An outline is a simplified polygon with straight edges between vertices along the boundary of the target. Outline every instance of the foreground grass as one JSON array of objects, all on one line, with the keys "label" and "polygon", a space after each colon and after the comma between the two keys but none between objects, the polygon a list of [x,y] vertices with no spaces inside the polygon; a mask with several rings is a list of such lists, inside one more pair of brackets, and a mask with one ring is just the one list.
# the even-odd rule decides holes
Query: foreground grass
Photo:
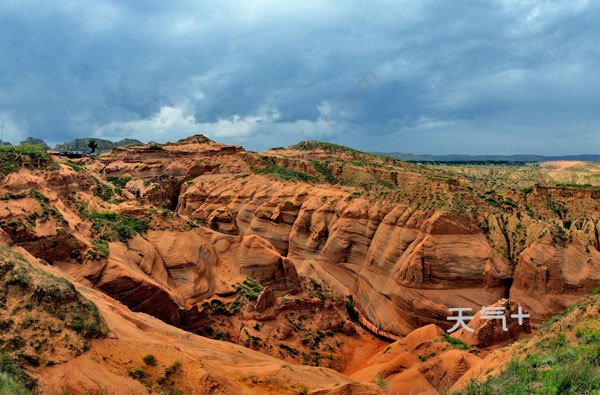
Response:
[{"label": "foreground grass", "polygon": [[550,320],[540,327],[540,334],[534,346],[529,349],[528,353],[515,358],[508,365],[499,375],[481,383],[473,380],[462,393],[468,394],[600,394],[600,330],[599,326],[600,296],[591,296],[581,304],[575,305]]},{"label": "foreground grass", "polygon": [[5,245],[0,245],[0,395],[9,394],[27,394],[38,389],[36,379],[29,374],[25,366],[36,367],[43,364],[48,366],[62,362],[65,355],[70,355],[74,358],[90,348],[88,340],[107,337],[108,329],[95,305],[79,293],[72,283],[63,278],[57,277],[31,265],[19,255],[14,253]]}]

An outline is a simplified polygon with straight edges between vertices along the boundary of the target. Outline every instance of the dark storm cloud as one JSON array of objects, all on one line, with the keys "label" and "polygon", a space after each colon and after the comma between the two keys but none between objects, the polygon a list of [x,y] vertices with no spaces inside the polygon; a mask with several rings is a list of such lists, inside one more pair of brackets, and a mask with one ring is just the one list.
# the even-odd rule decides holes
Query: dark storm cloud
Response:
[{"label": "dark storm cloud", "polygon": [[[62,1],[59,6],[39,1],[9,1],[0,3],[0,118],[6,126],[5,135],[14,143],[31,134],[53,143],[84,136],[166,141],[201,132],[223,142],[243,144],[252,150],[291,144],[306,138],[324,139],[369,150],[426,153],[535,153],[548,154],[591,153],[599,142],[600,51],[597,3],[582,1],[495,1],[351,2],[226,2],[217,6],[195,2],[158,2]],[[371,70],[368,84],[355,85]]]}]

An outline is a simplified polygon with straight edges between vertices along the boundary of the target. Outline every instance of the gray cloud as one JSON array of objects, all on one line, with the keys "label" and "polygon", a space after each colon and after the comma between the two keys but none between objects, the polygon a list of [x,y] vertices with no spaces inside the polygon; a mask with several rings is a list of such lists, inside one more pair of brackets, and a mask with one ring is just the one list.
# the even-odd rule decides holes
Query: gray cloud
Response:
[{"label": "gray cloud", "polygon": [[[30,134],[54,143],[89,135],[116,139],[126,137],[161,141],[176,140],[192,133],[204,133],[219,141],[240,144],[255,150],[291,144],[305,138],[318,138],[369,150],[423,153],[528,153],[551,154],[591,153],[599,143],[600,52],[598,19],[600,8],[597,2],[511,1],[379,1],[366,5],[360,2],[316,2],[234,1],[219,5],[188,1],[166,2],[62,1],[59,6],[39,1],[6,1],[0,3],[0,117],[7,126],[4,133],[14,144]],[[362,94],[354,86],[370,70],[380,79]],[[340,100],[346,108],[354,111],[341,111]]]}]

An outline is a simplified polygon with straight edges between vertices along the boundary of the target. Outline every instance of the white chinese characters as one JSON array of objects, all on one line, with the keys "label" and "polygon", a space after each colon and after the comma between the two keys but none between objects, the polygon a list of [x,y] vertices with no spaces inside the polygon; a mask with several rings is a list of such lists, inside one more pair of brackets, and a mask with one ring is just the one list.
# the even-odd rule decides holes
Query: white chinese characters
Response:
[{"label": "white chinese characters", "polygon": [[[464,313],[473,310],[470,308],[449,308],[449,312],[457,312],[457,316],[450,316],[446,318],[450,321],[456,321],[456,324],[451,328],[447,330],[448,333],[452,333],[461,327],[470,332],[474,332],[474,329],[469,327],[465,321],[471,321],[475,316],[464,315]],[[501,320],[503,330],[508,332],[507,322],[507,318],[505,314],[506,307],[498,306],[500,307],[488,307],[482,306],[480,318],[488,320]],[[519,305],[517,314],[511,314],[510,317],[518,319],[518,324],[523,326],[523,319],[531,316],[523,312],[522,307]]]}]

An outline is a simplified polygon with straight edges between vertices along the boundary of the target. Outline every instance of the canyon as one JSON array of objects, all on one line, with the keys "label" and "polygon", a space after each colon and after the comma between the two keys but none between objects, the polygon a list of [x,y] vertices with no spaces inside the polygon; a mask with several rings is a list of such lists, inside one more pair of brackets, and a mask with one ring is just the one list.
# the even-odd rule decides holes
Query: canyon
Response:
[{"label": "canyon", "polygon": [[[328,143],[306,142],[257,154],[198,135],[173,143],[117,147],[99,156],[70,159],[38,149],[6,148],[0,183],[0,242],[7,245],[6,258],[18,252],[31,267],[68,280],[97,307],[107,329],[105,337],[84,340],[89,348],[65,357],[50,366],[26,366],[30,374],[47,393],[60,393],[61,386],[73,392],[116,393],[126,387],[130,393],[159,393],[168,387],[181,393],[254,393],[342,393],[442,393],[461,390],[470,383],[464,377],[479,378],[495,352],[533,335],[544,322],[592,293],[600,285],[599,197],[600,167],[580,161],[573,166],[550,162],[517,167],[419,165]],[[499,330],[500,321],[480,319],[482,306],[496,306],[513,312],[520,307],[531,316],[524,325],[511,325],[508,331]],[[448,338],[450,308],[472,309],[474,333],[459,331]],[[169,385],[157,388],[158,368],[140,361],[145,354],[179,366]],[[376,335],[373,326],[393,335],[396,342]],[[361,325],[353,314],[354,306],[371,325]]]}]

